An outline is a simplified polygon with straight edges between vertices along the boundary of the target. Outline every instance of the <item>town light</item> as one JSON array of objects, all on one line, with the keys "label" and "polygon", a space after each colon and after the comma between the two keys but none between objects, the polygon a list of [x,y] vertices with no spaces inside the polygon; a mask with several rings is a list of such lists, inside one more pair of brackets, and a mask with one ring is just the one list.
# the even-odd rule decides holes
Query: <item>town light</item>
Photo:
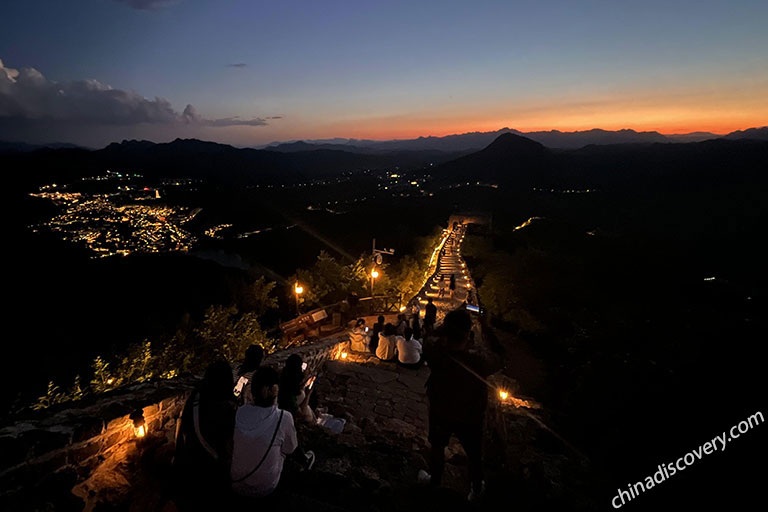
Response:
[{"label": "town light", "polygon": [[378,271],[374,269],[371,273],[371,277],[374,278],[374,279],[379,277],[379,273]]},{"label": "town light", "polygon": [[401,306],[399,309],[400,312],[404,312],[406,310],[406,306]]},{"label": "town light", "polygon": [[144,418],[142,409],[138,409],[132,413],[129,417],[133,422],[134,433],[137,438],[141,438],[145,437],[146,433],[146,423]]},{"label": "town light", "polygon": [[348,357],[348,353],[346,352],[342,352],[341,355],[341,359],[346,359]]},{"label": "town light", "polygon": [[501,400],[505,400],[509,397],[509,393],[508,392],[504,390],[500,390],[499,392],[499,396]]},{"label": "town light", "polygon": [[303,293],[304,290],[303,287],[296,283],[295,288],[295,293],[299,295]]}]

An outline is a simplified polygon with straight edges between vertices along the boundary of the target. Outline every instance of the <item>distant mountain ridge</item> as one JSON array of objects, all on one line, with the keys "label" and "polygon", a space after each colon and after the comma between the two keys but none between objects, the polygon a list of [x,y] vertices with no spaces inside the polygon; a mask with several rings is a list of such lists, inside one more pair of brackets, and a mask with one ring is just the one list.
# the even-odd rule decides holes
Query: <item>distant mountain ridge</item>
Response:
[{"label": "distant mountain ridge", "polygon": [[[688,143],[671,143],[667,142],[632,144],[589,145],[578,149],[562,150],[551,149],[529,138],[510,133],[502,134],[483,149],[437,166],[431,173],[436,182],[443,185],[479,182],[519,188],[568,189],[618,188],[663,183],[667,186],[680,189],[694,187],[701,182],[714,183],[720,180],[724,185],[731,180],[754,179],[758,182],[768,160],[768,139],[761,140],[759,136],[765,134],[766,128],[748,132],[747,137],[728,137]],[[737,167],[745,172],[737,178],[723,173],[723,169]]]},{"label": "distant mountain ridge", "polygon": [[554,149],[576,149],[593,144],[597,145],[672,142],[696,142],[724,137],[729,139],[752,138],[763,140],[768,136],[768,127],[754,128],[733,132],[723,136],[709,132],[694,132],[687,134],[677,134],[665,135],[655,131],[636,131],[631,129],[611,130],[596,129],[567,132],[557,130],[524,132],[506,127],[499,130],[486,132],[471,132],[440,137],[430,136],[411,139],[377,141],[365,139],[342,139],[342,138],[272,143],[262,148],[276,151],[287,152],[312,150],[321,148],[363,153],[374,151],[419,150],[462,152],[476,151],[484,148],[502,134],[507,133],[523,136]]}]

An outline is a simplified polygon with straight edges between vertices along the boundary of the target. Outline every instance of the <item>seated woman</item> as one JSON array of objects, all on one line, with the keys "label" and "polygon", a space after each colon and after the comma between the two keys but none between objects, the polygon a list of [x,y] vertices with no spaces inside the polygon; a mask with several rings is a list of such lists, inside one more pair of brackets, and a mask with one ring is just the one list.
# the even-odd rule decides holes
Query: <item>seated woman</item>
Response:
[{"label": "seated woman", "polygon": [[384,330],[379,335],[379,340],[375,355],[381,360],[388,361],[394,360],[396,357],[397,344],[398,338],[402,340],[402,337],[396,335],[396,329],[390,322],[384,326]]},{"label": "seated woman", "polygon": [[357,321],[354,329],[350,332],[350,350],[357,352],[365,352],[369,351],[370,338],[368,333],[368,329],[365,324],[365,319],[361,318],[357,320]]},{"label": "seated woman", "polygon": [[309,402],[312,391],[310,387],[305,387],[305,379],[302,367],[302,358],[297,354],[292,354],[286,361],[284,368],[280,374],[278,402],[280,408],[292,414],[296,419],[314,424],[316,420],[314,413],[310,407]]},{"label": "seated woman", "polygon": [[397,343],[398,365],[408,368],[418,369],[423,364],[422,353],[422,345],[420,341],[412,337],[404,338],[398,337]]},{"label": "seated woman", "polygon": [[233,387],[233,376],[231,367],[226,361],[220,360],[213,363],[207,368],[203,380],[192,392],[186,403],[178,426],[176,438],[176,451],[173,464],[177,471],[179,489],[178,504],[182,510],[198,510],[201,505],[215,505],[220,498],[229,488],[229,467],[232,450],[232,436],[235,418],[236,404],[232,391]]},{"label": "seated woman", "polygon": [[235,397],[239,398],[239,405],[246,403],[253,403],[250,384],[254,372],[259,368],[264,357],[264,351],[262,347],[253,343],[247,348],[244,359],[237,371],[237,375],[238,379],[235,385],[234,392]]},{"label": "seated woman", "polygon": [[[252,383],[253,404],[245,404],[237,410],[234,433],[234,446],[230,473],[233,491],[238,495],[250,497],[261,497],[269,495],[277,488],[282,472],[285,458],[298,449],[298,444],[293,417],[289,412],[279,409],[275,403],[279,393],[279,376],[273,368],[264,367],[255,372]],[[315,455],[309,450],[305,455],[307,467],[311,468]]]}]

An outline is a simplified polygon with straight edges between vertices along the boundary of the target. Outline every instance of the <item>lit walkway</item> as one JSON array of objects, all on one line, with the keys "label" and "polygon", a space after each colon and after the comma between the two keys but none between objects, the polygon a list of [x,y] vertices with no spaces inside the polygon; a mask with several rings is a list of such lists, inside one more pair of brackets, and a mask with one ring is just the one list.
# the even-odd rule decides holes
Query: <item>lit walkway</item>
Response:
[{"label": "lit walkway", "polygon": [[[459,225],[450,232],[440,252],[435,273],[427,281],[425,285],[419,293],[417,299],[423,315],[424,308],[427,303],[427,298],[431,297],[438,310],[437,323],[440,323],[447,312],[460,306],[465,302],[472,304],[476,304],[476,295],[473,282],[461,254],[461,247],[466,231],[466,226]],[[452,295],[449,285],[452,274],[455,278],[456,284],[455,290]],[[443,281],[444,291],[441,295],[441,279]]]}]

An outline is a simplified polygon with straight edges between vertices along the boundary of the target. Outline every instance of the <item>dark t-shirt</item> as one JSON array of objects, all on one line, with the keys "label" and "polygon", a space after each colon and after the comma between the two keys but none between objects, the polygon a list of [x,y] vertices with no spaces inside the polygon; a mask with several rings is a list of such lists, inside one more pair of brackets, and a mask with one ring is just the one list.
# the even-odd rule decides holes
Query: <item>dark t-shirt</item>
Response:
[{"label": "dark t-shirt", "polygon": [[430,417],[442,421],[461,424],[471,424],[482,421],[487,403],[488,395],[488,385],[472,372],[485,379],[499,369],[498,362],[474,352],[452,352],[441,350],[432,344],[425,346],[424,356],[428,363],[431,372],[426,384],[430,407]]},{"label": "dark t-shirt", "polygon": [[435,320],[436,320],[437,310],[436,306],[433,304],[427,304],[425,308],[425,323],[429,323],[434,324]]},{"label": "dark t-shirt", "polygon": [[383,331],[383,324],[375,323],[373,327],[372,335],[370,339],[369,347],[371,352],[375,354],[378,343],[379,338],[378,334]]}]

